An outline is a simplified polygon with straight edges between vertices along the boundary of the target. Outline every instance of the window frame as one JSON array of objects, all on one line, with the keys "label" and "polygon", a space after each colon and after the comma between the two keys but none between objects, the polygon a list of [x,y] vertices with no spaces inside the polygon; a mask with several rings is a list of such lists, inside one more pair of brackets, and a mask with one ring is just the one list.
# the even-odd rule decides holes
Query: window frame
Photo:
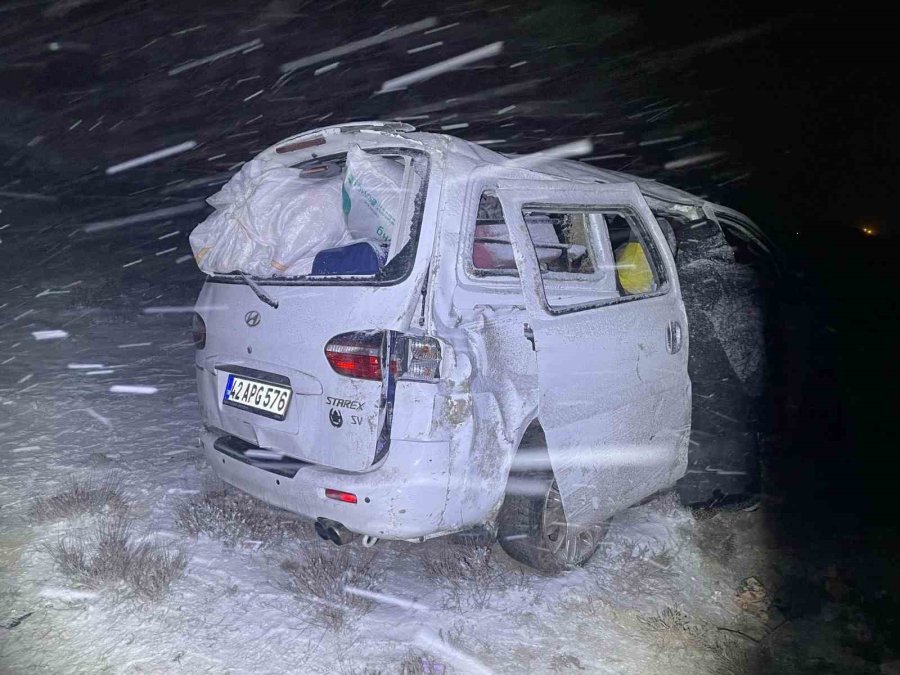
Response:
[{"label": "window frame", "polygon": [[[622,296],[619,290],[617,278],[616,297],[599,298],[590,302],[561,306],[551,305],[548,299],[545,274],[541,274],[541,302],[545,310],[554,316],[652,298],[668,295],[673,287],[668,273],[664,255],[660,251],[654,234],[633,207],[627,204],[557,204],[545,202],[526,202],[521,205],[523,219],[526,212],[537,210],[557,213],[569,211],[590,214],[614,213],[625,217],[640,236],[645,247],[649,262],[657,276],[658,284],[656,289],[649,292]],[[604,221],[603,234],[610,244],[608,232]],[[585,283],[596,283],[593,279]]]},{"label": "window frame", "polygon": [[[475,234],[478,223],[478,212],[480,204],[485,194],[490,193],[496,198],[496,185],[491,186],[488,182],[472,190],[474,212],[470,209],[464,213],[465,223],[465,230],[463,240],[469,243],[463,251],[464,266],[468,277],[474,280],[479,280],[487,278],[519,279],[519,268],[514,263],[511,269],[488,269],[475,267],[474,258]],[[503,224],[509,229],[504,217]],[[510,242],[510,250],[512,250],[512,243]]]},{"label": "window frame", "polygon": [[[673,288],[665,258],[652,231],[630,204],[591,205],[587,204],[563,204],[542,201],[522,203],[523,211],[534,210],[560,213],[570,211],[585,213],[617,213],[625,216],[640,235],[649,255],[649,260],[658,278],[658,289],[646,293],[622,296],[619,291],[618,278],[615,279],[617,296],[560,307],[549,304],[545,286],[545,276],[541,274],[542,292],[542,303],[548,314],[557,315],[668,295]],[[480,180],[469,185],[466,205],[462,213],[459,254],[466,280],[472,283],[502,289],[515,288],[522,291],[521,276],[517,267],[513,270],[486,270],[475,267],[473,254],[478,208],[484,192],[496,192],[498,188],[497,180]],[[594,239],[601,239],[601,251],[611,256],[609,262],[614,265],[614,255],[605,222],[601,231],[589,238],[592,243]],[[568,275],[583,278],[567,281],[578,289],[599,282],[595,275]],[[600,265],[607,264],[605,256]],[[504,224],[509,227],[504,213]],[[555,284],[560,282],[556,279],[551,279]],[[614,268],[610,271],[615,274]]]},{"label": "window frame", "polygon": [[[609,274],[608,265],[614,263],[613,254],[607,236],[603,238],[602,233],[591,227],[592,223],[586,229],[587,248],[595,271],[591,273],[575,273],[549,272],[549,274],[564,275],[564,278],[553,278],[561,282],[585,284],[608,280]],[[475,235],[478,224],[478,209],[485,194],[491,194],[496,198],[491,188],[486,187],[480,190],[475,208],[475,217],[471,221],[471,227],[467,227],[465,240],[470,242],[464,254],[464,262],[468,276],[479,279],[489,277],[520,279],[518,267],[514,264],[512,268],[502,269],[479,268],[475,266],[474,255]],[[576,210],[559,209],[552,211],[538,208],[537,213],[580,213]],[[503,226],[509,227],[504,213]],[[512,255],[512,243],[510,239],[508,246]],[[535,244],[536,249],[544,247]]]}]

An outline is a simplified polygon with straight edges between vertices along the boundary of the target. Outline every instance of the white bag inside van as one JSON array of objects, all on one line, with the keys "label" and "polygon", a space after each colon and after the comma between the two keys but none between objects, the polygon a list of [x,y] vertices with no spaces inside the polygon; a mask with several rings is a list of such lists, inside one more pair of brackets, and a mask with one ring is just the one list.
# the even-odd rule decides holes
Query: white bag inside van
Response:
[{"label": "white bag inside van", "polygon": [[404,166],[392,159],[367,153],[355,145],[348,151],[342,188],[342,203],[348,229],[354,239],[372,241],[389,248],[396,231],[401,210]]},{"label": "white bag inside van", "polygon": [[349,243],[351,238],[344,222],[341,206],[341,182],[339,178],[303,178],[298,170],[265,160],[253,160],[245,165],[222,189],[207,200],[216,210],[190,234],[190,242],[198,267],[207,274],[238,272],[260,277],[304,275],[310,273],[315,255],[320,250]]},{"label": "white bag inside van", "polygon": [[206,200],[217,209],[190,233],[190,241],[198,267],[207,274],[229,274],[237,271],[260,278],[305,276],[311,273],[316,254],[323,250],[360,242],[370,242],[382,266],[395,256],[409,239],[414,206],[413,197],[421,186],[422,178],[413,169],[410,160],[367,153],[357,145],[349,149],[341,175],[326,178],[305,176],[302,168],[286,167],[280,163],[261,159],[251,160],[218,192]]}]

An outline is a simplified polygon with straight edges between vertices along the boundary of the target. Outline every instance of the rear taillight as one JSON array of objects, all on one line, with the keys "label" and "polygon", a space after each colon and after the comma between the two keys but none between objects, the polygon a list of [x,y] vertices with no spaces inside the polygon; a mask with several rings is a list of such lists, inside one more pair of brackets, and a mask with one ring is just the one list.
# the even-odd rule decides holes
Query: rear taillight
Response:
[{"label": "rear taillight", "polygon": [[383,332],[354,332],[337,335],[326,344],[325,351],[326,358],[333,369],[340,374],[354,378],[372,380],[382,380]]},{"label": "rear taillight", "polygon": [[204,321],[200,315],[195,312],[192,319],[192,337],[195,347],[199,350],[205,348],[206,340],[206,326]]},{"label": "rear taillight", "polygon": [[424,381],[433,381],[438,379],[440,375],[441,351],[440,344],[435,338],[395,335],[391,355],[391,371],[398,379]]},{"label": "rear taillight", "polygon": [[389,344],[385,344],[385,332],[354,332],[339,335],[331,339],[326,346],[325,351],[326,358],[333,369],[340,374],[360,379],[381,380],[384,374],[382,361],[385,353],[390,352],[390,373],[400,380],[435,381],[440,377],[441,349],[440,344],[435,338],[408,336],[393,332],[386,333],[390,336]]}]

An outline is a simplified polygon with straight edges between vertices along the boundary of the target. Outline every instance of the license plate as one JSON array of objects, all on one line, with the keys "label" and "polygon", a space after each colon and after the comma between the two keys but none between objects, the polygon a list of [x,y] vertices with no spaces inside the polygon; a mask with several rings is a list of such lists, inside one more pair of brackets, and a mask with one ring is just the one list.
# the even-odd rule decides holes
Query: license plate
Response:
[{"label": "license plate", "polygon": [[229,374],[224,393],[223,403],[268,417],[280,420],[284,420],[292,395],[291,388],[231,374]]}]

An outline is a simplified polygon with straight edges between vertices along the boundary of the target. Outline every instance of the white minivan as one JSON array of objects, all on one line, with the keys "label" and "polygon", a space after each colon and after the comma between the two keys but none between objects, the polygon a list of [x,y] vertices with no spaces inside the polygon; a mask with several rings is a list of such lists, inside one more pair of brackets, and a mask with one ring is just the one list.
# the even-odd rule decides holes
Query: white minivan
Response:
[{"label": "white minivan", "polygon": [[582,564],[595,552],[608,520],[617,512],[673,484],[686,472],[691,422],[691,382],[688,376],[688,325],[674,260],[671,218],[691,222],[705,218],[712,205],[677,189],[573,161],[532,156],[510,157],[454,137],[420,132],[398,122],[340,124],[291,137],[265,150],[258,159],[293,170],[300,186],[316,180],[347,180],[348,153],[361,152],[395,163],[399,199],[394,199],[393,231],[373,263],[348,262],[347,244],[313,252],[316,263],[302,274],[231,269],[209,273],[198,300],[194,320],[197,380],[204,427],[201,440],[206,457],[221,479],[275,506],[314,521],[318,535],[342,545],[360,534],[367,547],[381,538],[414,541],[480,528],[497,534],[501,546],[516,560],[550,573]]}]

